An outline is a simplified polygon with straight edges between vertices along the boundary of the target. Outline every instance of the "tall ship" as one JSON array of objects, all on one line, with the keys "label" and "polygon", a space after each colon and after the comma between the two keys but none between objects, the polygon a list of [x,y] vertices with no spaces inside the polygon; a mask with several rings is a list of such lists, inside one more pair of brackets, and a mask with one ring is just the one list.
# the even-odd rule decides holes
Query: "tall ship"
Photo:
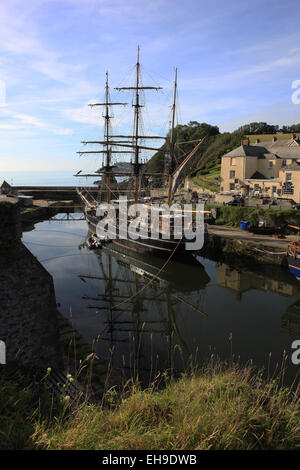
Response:
[{"label": "tall ship", "polygon": [[[142,106],[141,93],[145,91],[157,91],[163,89],[158,86],[145,86],[142,81],[140,59],[140,51],[138,47],[135,69],[135,83],[131,86],[114,88],[119,92],[124,91],[133,92],[134,96],[132,103],[133,111],[133,135],[113,134],[111,130],[112,110],[120,106],[128,106],[127,102],[111,100],[107,71],[106,75],[105,96],[104,102],[89,104],[90,108],[98,106],[103,108],[104,128],[104,139],[97,141],[83,141],[83,145],[96,145],[101,147],[96,150],[84,150],[76,153],[80,155],[100,155],[104,156],[101,168],[94,173],[83,174],[79,171],[76,176],[85,177],[98,177],[96,195],[87,189],[83,188],[76,188],[84,206],[84,210],[90,232],[95,237],[99,236],[98,231],[99,224],[105,217],[107,225],[105,240],[117,245],[122,250],[139,253],[145,253],[165,256],[189,254],[195,251],[199,251],[199,246],[195,244],[195,250],[191,247],[186,252],[186,243],[193,243],[193,238],[186,238],[186,228],[193,234],[198,217],[195,210],[190,210],[194,215],[190,217],[188,228],[181,209],[169,211],[163,211],[154,204],[149,192],[149,180],[157,180],[166,190],[165,200],[168,208],[174,202],[174,198],[183,170],[206,138],[199,140],[191,152],[184,156],[180,164],[176,166],[175,147],[175,121],[177,94],[177,67],[175,73],[171,123],[169,138],[156,135],[145,135],[142,130]],[[134,237],[128,236],[129,225],[138,221],[138,211],[126,217],[126,221],[121,223],[121,209],[120,196],[126,195],[128,205],[139,205],[147,216],[139,226],[140,229]],[[141,156],[141,151],[163,152],[167,163],[163,173],[150,173],[145,171]],[[131,162],[127,164],[127,170],[112,162],[115,155],[126,154],[131,157]],[[99,216],[98,207],[105,202],[114,206],[115,217],[110,219],[108,211]],[[200,248],[208,241],[207,227],[202,213],[202,242]],[[153,147],[150,142],[161,139],[169,142],[168,149]],[[156,236],[152,236],[155,224]],[[157,216],[153,217],[156,209]],[[180,225],[182,230],[177,230]]]}]

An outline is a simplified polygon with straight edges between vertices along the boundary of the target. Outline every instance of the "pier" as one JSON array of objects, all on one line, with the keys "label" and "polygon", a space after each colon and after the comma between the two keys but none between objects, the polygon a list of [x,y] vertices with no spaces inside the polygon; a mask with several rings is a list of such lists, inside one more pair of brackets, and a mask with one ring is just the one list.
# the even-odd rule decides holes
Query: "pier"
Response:
[{"label": "pier", "polygon": [[0,203],[5,203],[9,205],[15,205],[19,207],[20,211],[20,221],[22,226],[22,230],[26,230],[29,224],[30,225],[53,217],[60,213],[64,213],[69,214],[75,211],[79,206],[72,200],[56,200],[34,199],[31,201],[30,205],[23,205],[20,201],[18,197],[13,197],[4,195],[0,195]]},{"label": "pier", "polygon": [[[77,193],[75,186],[12,186],[11,189],[17,193],[21,193],[26,196],[32,196],[36,200],[59,201],[71,200],[79,203],[80,199]],[[96,186],[84,188],[92,195],[96,197],[98,190]]]}]

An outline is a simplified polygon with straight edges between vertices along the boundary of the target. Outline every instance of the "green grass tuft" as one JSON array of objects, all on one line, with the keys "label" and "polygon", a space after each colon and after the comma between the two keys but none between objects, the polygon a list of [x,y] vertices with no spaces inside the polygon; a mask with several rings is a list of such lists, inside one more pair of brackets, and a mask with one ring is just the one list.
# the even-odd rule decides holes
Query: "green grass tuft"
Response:
[{"label": "green grass tuft", "polygon": [[[184,376],[178,380],[167,380],[164,389],[158,390],[154,387],[142,391],[138,386],[133,386],[119,395],[113,390],[107,393],[105,403],[97,405],[85,404],[67,414],[65,408],[61,416],[53,414],[51,419],[38,411],[33,412],[26,389],[15,397],[16,390],[7,388],[2,382],[1,398],[8,397],[2,402],[1,427],[1,448],[18,448],[22,447],[40,449],[103,449],[107,450],[160,449],[168,450],[183,449],[295,449],[299,446],[300,436],[300,420],[299,393],[279,386],[279,380],[264,382],[259,374],[254,374],[252,370],[246,367],[213,365],[201,372],[190,377]],[[2,414],[9,402],[9,412]]]}]

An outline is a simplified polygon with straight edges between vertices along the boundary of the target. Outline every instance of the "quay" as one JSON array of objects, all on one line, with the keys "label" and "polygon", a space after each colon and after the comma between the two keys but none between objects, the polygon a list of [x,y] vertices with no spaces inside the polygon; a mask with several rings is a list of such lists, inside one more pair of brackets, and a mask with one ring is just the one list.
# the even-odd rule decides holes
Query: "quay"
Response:
[{"label": "quay", "polygon": [[258,235],[238,228],[219,225],[209,224],[208,229],[210,241],[206,251],[209,258],[213,252],[217,258],[225,255],[247,260],[257,264],[275,264],[283,266],[287,266],[286,253],[286,249],[287,243],[297,240],[298,235],[287,235],[283,238],[278,238],[274,236],[266,235]]},{"label": "quay", "polygon": [[0,194],[0,203],[6,203],[9,205],[15,205],[19,207],[20,213],[20,219],[23,231],[30,224],[39,222],[47,219],[54,216],[59,213],[66,212],[73,212],[78,206],[75,205],[73,200],[55,200],[33,199],[30,205],[28,206],[20,204],[19,197],[13,197]]},{"label": "quay", "polygon": [[[36,200],[59,201],[71,200],[75,202],[80,202],[80,199],[74,186],[11,186],[12,192],[21,193],[26,196],[32,196]],[[96,197],[98,190],[95,186],[85,188],[90,194]]]}]

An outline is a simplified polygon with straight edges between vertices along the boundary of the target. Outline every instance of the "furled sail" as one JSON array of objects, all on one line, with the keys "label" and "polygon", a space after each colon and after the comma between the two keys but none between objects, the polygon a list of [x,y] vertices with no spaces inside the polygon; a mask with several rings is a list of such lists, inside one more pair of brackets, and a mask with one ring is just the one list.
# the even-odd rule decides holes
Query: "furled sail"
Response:
[{"label": "furled sail", "polygon": [[172,182],[171,197],[171,201],[173,200],[174,196],[179,184],[180,178],[179,178],[183,170],[187,165],[190,161],[193,156],[201,145],[204,141],[205,141],[206,137],[205,135],[198,143],[194,148],[181,163],[176,169],[172,175]]}]

